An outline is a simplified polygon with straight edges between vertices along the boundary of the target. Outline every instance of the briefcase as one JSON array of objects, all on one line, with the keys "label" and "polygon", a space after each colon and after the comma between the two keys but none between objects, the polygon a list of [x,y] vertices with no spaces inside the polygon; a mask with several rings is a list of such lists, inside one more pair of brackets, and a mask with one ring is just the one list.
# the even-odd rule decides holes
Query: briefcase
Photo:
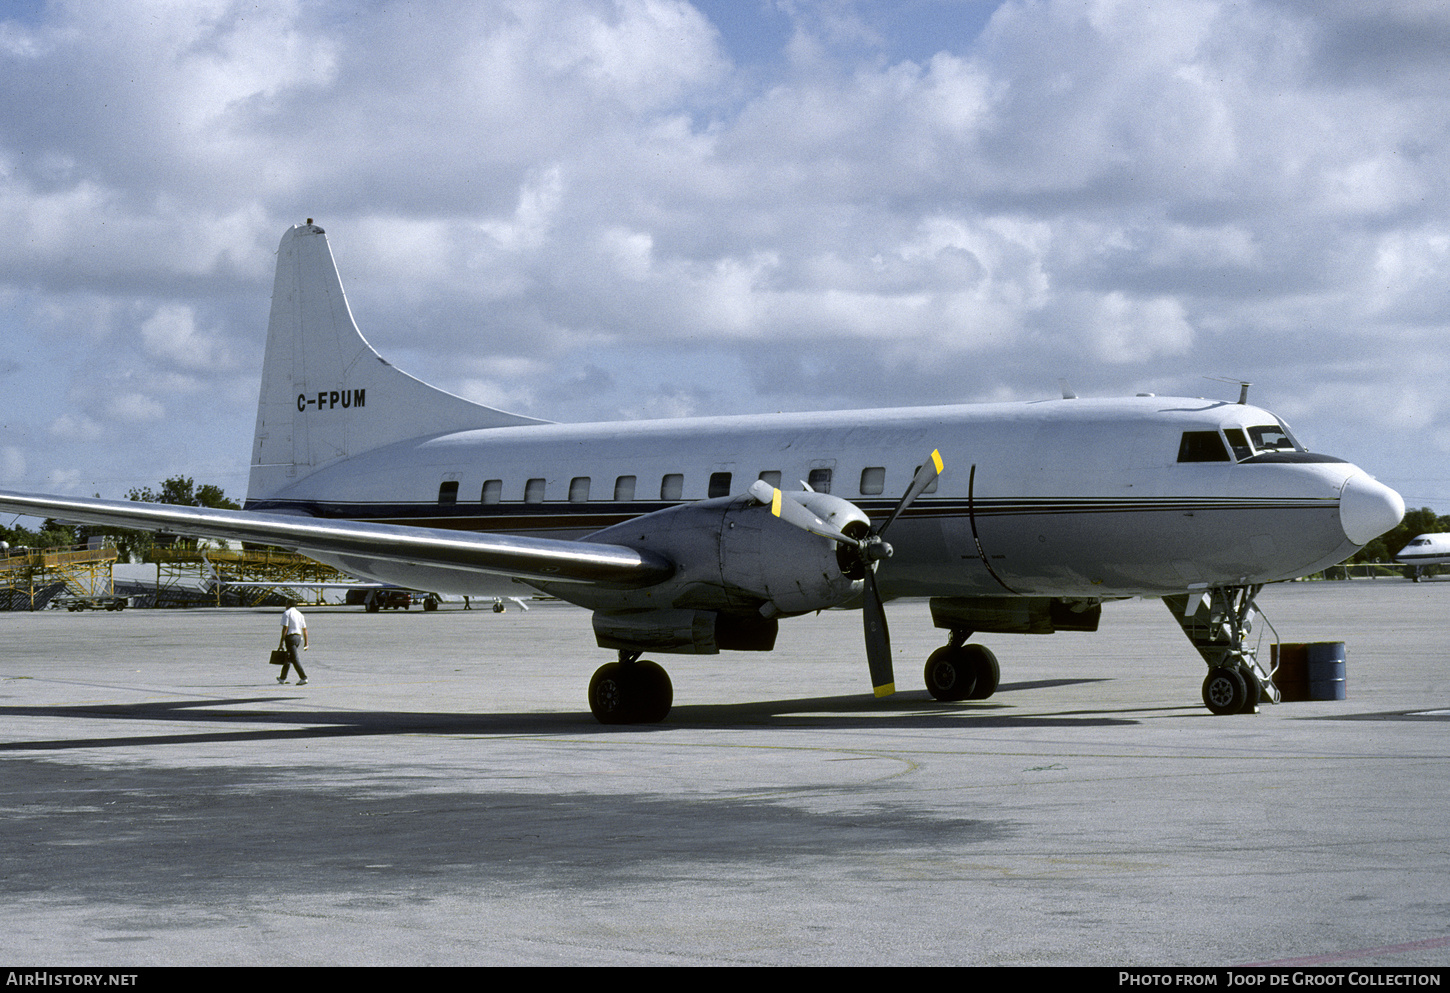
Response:
[{"label": "briefcase", "polygon": [[271,665],[285,665],[291,661],[291,655],[287,650],[279,649],[272,651],[269,660]]}]

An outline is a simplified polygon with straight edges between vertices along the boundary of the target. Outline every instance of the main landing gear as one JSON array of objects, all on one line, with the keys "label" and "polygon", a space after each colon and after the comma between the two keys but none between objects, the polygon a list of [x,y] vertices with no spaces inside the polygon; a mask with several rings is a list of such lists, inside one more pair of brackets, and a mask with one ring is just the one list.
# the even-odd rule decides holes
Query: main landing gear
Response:
[{"label": "main landing gear", "polygon": [[[667,673],[658,663],[640,658],[641,652],[620,650],[618,661],[603,664],[593,675],[588,690],[590,708],[597,720],[604,724],[658,723],[666,717],[673,703],[673,686]],[[924,677],[927,689],[935,699],[942,701],[979,700],[992,697],[1000,682],[1000,667],[994,654],[984,646],[964,643],[971,633],[953,630],[949,644],[933,652],[926,662]]]},{"label": "main landing gear", "polygon": [[673,703],[673,687],[667,672],[657,663],[639,658],[641,653],[620,650],[618,661],[602,665],[592,677],[588,692],[590,708],[597,720],[604,724],[659,723],[668,713]]},{"label": "main landing gear", "polygon": [[953,629],[948,645],[938,649],[928,657],[924,672],[925,687],[935,699],[942,701],[989,698],[997,690],[1000,679],[1000,668],[995,655],[984,646],[964,643],[971,633]]},{"label": "main landing gear", "polygon": [[1255,599],[1262,585],[1218,588],[1195,593],[1164,597],[1165,603],[1210,668],[1202,687],[1202,699],[1213,714],[1256,713],[1261,701],[1278,703],[1281,695],[1269,672],[1263,669],[1256,658],[1257,648],[1247,642],[1257,614]]}]

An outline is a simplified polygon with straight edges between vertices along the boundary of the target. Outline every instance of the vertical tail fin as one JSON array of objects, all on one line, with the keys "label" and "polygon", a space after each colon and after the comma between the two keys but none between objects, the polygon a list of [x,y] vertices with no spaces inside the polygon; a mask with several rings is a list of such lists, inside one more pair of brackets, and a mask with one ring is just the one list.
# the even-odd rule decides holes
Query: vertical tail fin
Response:
[{"label": "vertical tail fin", "polygon": [[324,230],[309,222],[288,229],[279,246],[247,500],[270,498],[321,468],[352,456],[409,438],[457,430],[548,423],[476,404],[431,386],[389,365],[365,340],[353,320]]}]

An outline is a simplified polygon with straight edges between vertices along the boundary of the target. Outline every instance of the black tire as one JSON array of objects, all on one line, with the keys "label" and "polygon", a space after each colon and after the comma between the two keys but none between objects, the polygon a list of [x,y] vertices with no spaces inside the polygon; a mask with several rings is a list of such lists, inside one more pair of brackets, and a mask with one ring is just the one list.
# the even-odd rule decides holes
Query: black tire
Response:
[{"label": "black tire", "polygon": [[970,657],[964,648],[949,645],[936,650],[927,659],[924,671],[924,680],[929,693],[937,700],[947,702],[967,699],[974,692],[976,675]]},{"label": "black tire", "polygon": [[630,703],[634,695],[630,691],[631,681],[623,663],[611,662],[600,667],[592,676],[588,691],[588,698],[591,711],[601,724],[623,724],[632,722],[633,714]]},{"label": "black tire", "polygon": [[1218,667],[1211,669],[1203,684],[1202,691],[1203,700],[1208,709],[1216,715],[1226,715],[1242,712],[1247,696],[1247,688],[1242,675],[1235,669],[1227,667]]},{"label": "black tire", "polygon": [[430,597],[424,600],[423,607],[425,611],[436,611],[439,607],[439,603],[435,598]]},{"label": "black tire", "polygon": [[967,654],[972,672],[975,678],[973,688],[966,698],[976,700],[990,698],[997,690],[1000,680],[1000,667],[994,654],[984,646],[972,644],[963,647],[963,651]]},{"label": "black tire", "polygon": [[1262,693],[1262,688],[1257,678],[1241,670],[1239,674],[1244,681],[1246,689],[1245,700],[1240,712],[1252,714],[1257,712]]},{"label": "black tire", "polygon": [[640,660],[632,665],[634,686],[638,699],[635,721],[639,723],[658,723],[667,716],[672,706],[673,698],[672,683],[665,668],[650,660]]},{"label": "black tire", "polygon": [[591,711],[601,724],[657,723],[667,716],[673,701],[672,684],[666,671],[654,661],[642,660],[632,663],[611,662],[600,667],[591,679],[588,695]]}]

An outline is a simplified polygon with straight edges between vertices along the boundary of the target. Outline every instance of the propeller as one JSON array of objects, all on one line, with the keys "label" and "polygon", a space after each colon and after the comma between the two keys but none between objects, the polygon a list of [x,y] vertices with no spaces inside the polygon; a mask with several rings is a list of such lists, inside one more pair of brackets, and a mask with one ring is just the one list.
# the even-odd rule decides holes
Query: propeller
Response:
[{"label": "propeller", "polygon": [[929,459],[917,470],[907,490],[886,520],[860,537],[853,537],[820,518],[802,503],[785,497],[780,490],[759,479],[748,488],[750,495],[770,508],[773,515],[790,524],[829,539],[854,552],[860,564],[864,583],[863,621],[867,658],[875,696],[881,697],[895,692],[889,633],[883,603],[875,580],[875,569],[878,562],[892,555],[893,549],[882,536],[901,514],[943,471],[944,465],[938,449],[933,451]]}]

